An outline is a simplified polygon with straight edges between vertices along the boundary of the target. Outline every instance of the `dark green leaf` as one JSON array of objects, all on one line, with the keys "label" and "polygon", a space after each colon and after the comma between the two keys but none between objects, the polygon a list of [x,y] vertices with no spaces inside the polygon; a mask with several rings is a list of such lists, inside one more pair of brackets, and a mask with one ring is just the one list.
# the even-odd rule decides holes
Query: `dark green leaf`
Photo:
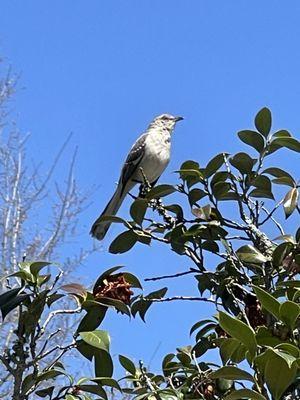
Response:
[{"label": "dark green leaf", "polygon": [[225,364],[230,360],[237,363],[241,362],[245,357],[245,352],[246,354],[247,349],[240,341],[234,338],[224,338],[226,339],[222,339],[222,341],[220,345],[220,355],[223,363]]},{"label": "dark green leaf", "polygon": [[98,377],[107,377],[111,378],[113,374],[113,363],[110,355],[107,351],[98,349],[97,348],[97,352],[95,354],[95,376]]},{"label": "dark green leaf", "polygon": [[257,345],[253,329],[241,321],[223,312],[219,312],[219,321],[221,328],[231,336],[241,342],[246,346],[250,353],[253,358],[254,354],[255,356]]},{"label": "dark green leaf", "polygon": [[101,285],[104,279],[105,279],[109,276],[114,272],[118,271],[120,269],[124,267],[122,266],[115,266],[117,267],[113,267],[103,272],[98,278],[94,286],[93,291]]},{"label": "dark green leaf", "polygon": [[251,158],[247,153],[246,153],[241,152],[236,154],[229,159],[229,161],[237,170],[243,174],[247,174],[251,172],[256,160]]},{"label": "dark green leaf", "polygon": [[227,194],[229,191],[231,187],[230,183],[226,182],[219,182],[212,186],[212,188],[213,194],[217,200],[221,200],[223,195]]},{"label": "dark green leaf", "polygon": [[300,143],[297,139],[290,137],[277,137],[279,138],[274,138],[271,143],[272,145],[276,145],[281,147],[285,147],[296,152],[300,152]]},{"label": "dark green leaf", "polygon": [[268,399],[261,394],[252,390],[248,389],[238,389],[240,390],[235,390],[230,393],[230,394],[226,396],[224,400],[239,400],[243,399],[252,400],[266,400]]},{"label": "dark green leaf", "polygon": [[268,168],[263,171],[264,174],[268,174],[273,176],[278,179],[274,179],[273,182],[275,183],[280,183],[285,184],[292,187],[295,186],[295,182],[293,177],[287,172],[282,169],[273,167],[272,168]]},{"label": "dark green leaf", "polygon": [[216,172],[224,163],[224,158],[226,155],[225,153],[221,153],[217,155],[209,162],[204,170],[204,177],[207,178],[208,178]]},{"label": "dark green leaf", "polygon": [[108,306],[114,307],[114,308],[122,313],[127,315],[130,316],[130,312],[128,307],[127,306],[123,301],[106,297],[99,297],[96,301],[103,305]]},{"label": "dark green leaf", "polygon": [[195,188],[197,189],[193,189],[189,192],[188,199],[189,197],[189,202],[191,206],[193,205],[206,196],[207,194],[204,190]]},{"label": "dark green leaf", "polygon": [[0,296],[0,308],[2,316],[2,320],[4,321],[5,317],[13,310],[23,302],[31,296],[28,294],[16,294],[18,293],[23,289],[21,288],[16,288],[4,293]]},{"label": "dark green leaf", "polygon": [[203,320],[199,321],[192,326],[190,330],[190,335],[192,335],[195,331],[208,323],[209,323],[209,324],[214,322],[215,321],[208,319]]},{"label": "dark green leaf", "polygon": [[[273,139],[273,142],[270,143],[268,147],[268,155],[271,154],[276,151],[282,147],[281,145],[275,143]],[[291,137],[291,135],[288,131],[284,130],[279,130],[281,131],[277,131],[272,137],[273,138],[290,137]]]},{"label": "dark green leaf", "polygon": [[245,371],[241,369],[234,366],[225,366],[213,372],[209,375],[212,379],[222,378],[236,380],[246,380],[251,382],[255,382],[255,380],[252,376],[252,375]]},{"label": "dark green leaf", "polygon": [[122,355],[119,355],[119,361],[123,368],[131,374],[134,375],[136,374],[136,368],[133,362],[128,358]]},{"label": "dark green leaf", "polygon": [[274,196],[271,191],[260,189],[253,189],[249,194],[249,196],[256,198],[266,198],[274,200]]},{"label": "dark green leaf", "polygon": [[98,395],[102,398],[105,399],[107,399],[107,395],[105,391],[101,386],[97,385],[89,385],[83,384],[85,385],[76,385],[77,388],[81,391]]},{"label": "dark green leaf", "polygon": [[265,137],[267,137],[270,132],[271,127],[272,123],[272,116],[270,111],[268,108],[264,107],[259,111],[255,117],[255,125],[257,130]]},{"label": "dark green leaf", "polygon": [[122,233],[114,239],[109,248],[109,252],[114,254],[118,254],[127,252],[128,251],[135,245],[138,240],[138,235],[131,230],[129,230]]},{"label": "dark green leaf", "polygon": [[136,199],[132,204],[130,210],[130,214],[133,219],[138,225],[142,225],[143,220],[148,206],[148,201],[145,199]]},{"label": "dark green leaf", "polygon": [[142,289],[142,286],[138,278],[134,275],[130,273],[126,272],[124,272],[123,275],[126,281],[126,282],[130,283],[131,286],[137,288]]},{"label": "dark green leaf", "polygon": [[276,318],[279,319],[280,317],[279,311],[280,305],[280,303],[270,294],[261,288],[253,285],[253,288],[257,297],[261,304],[264,309],[270,313]]},{"label": "dark green leaf", "polygon": [[209,341],[206,337],[202,337],[196,344],[193,348],[192,351],[198,359],[198,357],[200,357],[206,353],[210,348],[211,347],[211,343]]},{"label": "dark green leaf", "polygon": [[265,143],[263,136],[259,133],[255,131],[248,130],[244,130],[237,133],[241,141],[257,150],[259,153],[264,149]]},{"label": "dark green leaf", "polygon": [[294,329],[295,325],[300,313],[300,308],[298,304],[291,301],[286,301],[280,305],[279,311],[280,319],[292,330]]},{"label": "dark green leaf", "polygon": [[283,262],[285,258],[289,255],[293,248],[294,247],[292,243],[288,242],[284,242],[284,243],[279,244],[275,249],[273,253],[273,262],[274,266],[278,267],[283,265]]},{"label": "dark green leaf", "polygon": [[174,186],[166,184],[162,184],[154,187],[147,193],[146,197],[149,199],[159,198],[167,196],[175,192],[176,190],[176,188]]},{"label": "dark green leaf", "polygon": [[93,358],[96,350],[95,347],[91,346],[82,340],[78,340],[77,343],[76,349],[86,358],[90,361],[92,361]]},{"label": "dark green leaf", "polygon": [[36,391],[35,394],[40,397],[44,398],[48,396],[51,397],[52,394],[55,388],[55,386],[50,386],[50,387],[40,390]]},{"label": "dark green leaf", "polygon": [[107,311],[107,307],[104,306],[100,307],[102,306],[98,307],[92,307],[83,318],[80,323],[77,329],[77,332],[84,332],[93,331],[100,325],[103,320],[105,316]]}]

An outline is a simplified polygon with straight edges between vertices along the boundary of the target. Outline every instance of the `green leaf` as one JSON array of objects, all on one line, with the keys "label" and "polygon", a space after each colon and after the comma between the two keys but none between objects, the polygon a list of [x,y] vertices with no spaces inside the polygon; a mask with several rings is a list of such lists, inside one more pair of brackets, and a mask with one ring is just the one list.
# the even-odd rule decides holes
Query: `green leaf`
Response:
[{"label": "green leaf", "polygon": [[[255,359],[255,363],[263,376],[270,391],[275,400],[280,400],[282,395],[286,390],[294,381],[297,371],[297,363],[295,362],[289,363],[289,359],[284,355],[284,353],[274,349],[268,348],[265,352],[260,355]],[[276,371],[280,371],[280,373],[273,373]]]},{"label": "green leaf", "polygon": [[261,253],[254,247],[250,245],[245,245],[241,247],[236,252],[241,261],[248,263],[260,264],[266,262],[267,260],[265,256]]},{"label": "green leaf", "polygon": [[255,131],[248,130],[244,130],[237,133],[241,141],[257,150],[260,154],[264,148],[265,144],[265,140],[261,134]]},{"label": "green leaf", "polygon": [[114,239],[109,248],[109,252],[113,254],[119,254],[124,253],[128,251],[135,245],[138,240],[138,235],[134,232],[131,230],[129,230],[122,233]]},{"label": "green leaf", "polygon": [[271,127],[272,123],[272,117],[271,112],[268,108],[264,107],[259,111],[255,117],[255,126],[258,131],[265,137],[267,137],[270,132]]},{"label": "green leaf", "polygon": [[91,346],[95,347],[99,349],[104,350],[109,353],[110,339],[109,335],[107,331],[99,330],[94,330],[96,331],[84,332],[79,332],[80,335],[84,342],[85,342]]},{"label": "green leaf", "polygon": [[[286,130],[279,130],[274,134],[272,135],[272,139],[276,138],[287,137],[291,137],[291,134]],[[282,148],[282,146],[278,144],[275,143],[273,139],[273,142],[270,143],[268,147],[268,152],[267,154],[269,155],[281,148]]]},{"label": "green leaf", "polygon": [[202,356],[203,355],[211,348],[211,344],[207,337],[202,337],[196,344],[193,348],[191,353],[195,353],[195,355],[197,358]]},{"label": "green leaf", "polygon": [[196,188],[190,191],[188,195],[190,205],[192,206],[193,205],[206,196],[207,194],[204,190]]},{"label": "green leaf", "polygon": [[234,155],[234,156],[229,159],[229,161],[237,170],[243,174],[247,174],[251,172],[256,160],[251,158],[247,153],[241,152]]},{"label": "green leaf", "polygon": [[215,321],[208,319],[203,320],[199,321],[192,326],[190,330],[190,335],[192,335],[196,330],[209,323],[209,324],[214,322]]},{"label": "green leaf", "polygon": [[290,137],[277,137],[279,138],[274,138],[271,143],[271,144],[276,145],[281,147],[285,147],[296,152],[300,152],[300,143],[297,139]]},{"label": "green leaf", "polygon": [[[279,168],[273,167],[271,167],[264,170],[263,173],[268,174],[275,177],[275,178],[279,178],[272,181],[275,183],[277,183],[286,182],[284,183],[292,187],[295,186],[295,181],[291,175],[285,171]],[[280,179],[285,179],[282,181],[280,181]]]},{"label": "green leaf", "polygon": [[223,196],[228,193],[231,187],[230,183],[226,182],[219,182],[212,186],[212,188],[213,194],[217,200],[222,200]]},{"label": "green leaf", "polygon": [[286,219],[293,213],[296,208],[298,203],[299,193],[297,188],[292,188],[286,195],[284,198],[283,203],[284,210],[286,218]]},{"label": "green leaf", "polygon": [[131,286],[136,288],[143,289],[141,284],[138,278],[134,275],[130,273],[126,272],[124,272],[123,275],[126,281],[126,282],[130,283]]},{"label": "green leaf", "polygon": [[95,354],[95,376],[98,377],[106,377],[111,378],[113,374],[113,364],[112,359],[110,355],[107,351],[99,349],[98,348]]},{"label": "green leaf", "polygon": [[147,210],[148,205],[148,201],[145,199],[136,199],[132,204],[130,210],[130,214],[133,219],[138,225],[142,225],[142,223],[144,219],[145,214]]},{"label": "green leaf", "polygon": [[122,313],[127,315],[130,316],[130,311],[126,304],[122,301],[117,299],[114,299],[106,297],[103,296],[96,300],[98,302],[103,305],[108,306],[114,307],[114,308]]},{"label": "green leaf", "polygon": [[222,329],[226,332],[232,337],[238,340],[244,344],[249,351],[249,352],[253,358],[256,352],[257,345],[253,329],[241,321],[223,312],[219,312],[219,322]]},{"label": "green leaf", "polygon": [[245,359],[246,352],[247,350],[245,346],[238,340],[234,338],[226,338],[221,340],[220,349],[220,354],[223,364],[225,364],[230,360],[233,362],[238,363]]},{"label": "green leaf", "polygon": [[82,355],[90,361],[92,361],[93,358],[96,350],[96,348],[86,343],[82,340],[78,340],[76,343],[76,348],[80,353]]},{"label": "green leaf", "polygon": [[226,155],[225,153],[221,153],[217,155],[209,162],[204,170],[204,176],[205,178],[209,178],[211,176],[223,165],[225,161],[224,158]]},{"label": "green leaf", "polygon": [[36,277],[42,268],[43,268],[52,264],[50,262],[42,261],[38,261],[30,263],[30,272]]},{"label": "green leaf", "polygon": [[176,190],[176,188],[174,186],[166,184],[162,184],[154,187],[147,193],[146,198],[149,199],[159,198],[167,196],[175,192]]},{"label": "green leaf", "polygon": [[136,374],[136,368],[133,362],[128,358],[122,355],[119,355],[119,361],[123,368],[131,374],[134,375]]},{"label": "green leaf", "polygon": [[254,391],[249,389],[238,389],[240,390],[235,390],[230,393],[230,394],[226,396],[224,400],[239,400],[243,399],[250,400],[267,400],[266,397],[265,397],[257,392]]},{"label": "green leaf", "polygon": [[249,196],[256,198],[266,198],[274,200],[274,196],[271,191],[260,189],[253,189],[249,194]]},{"label": "green leaf", "polygon": [[289,255],[293,248],[294,247],[292,243],[288,242],[285,242],[278,245],[273,252],[272,261],[273,261],[273,265],[276,267],[282,266],[283,264],[284,259]]},{"label": "green leaf", "polygon": [[5,317],[13,310],[30,297],[30,294],[17,294],[24,288],[17,288],[6,292],[1,295],[0,296],[0,308],[2,316],[2,320],[4,321]]},{"label": "green leaf", "polygon": [[115,266],[117,267],[113,267],[105,271],[98,277],[94,286],[93,291],[101,285],[104,279],[105,279],[111,275],[115,272],[124,267],[122,266]]},{"label": "green leaf", "polygon": [[81,391],[98,395],[102,398],[105,399],[107,399],[107,395],[105,391],[101,386],[97,385],[89,385],[83,384],[85,385],[76,385],[77,388]]},{"label": "green leaf", "polygon": [[53,392],[55,388],[55,386],[50,386],[50,387],[36,391],[35,392],[36,395],[40,397],[44,398],[48,396],[51,397]]},{"label": "green leaf", "polygon": [[235,380],[245,380],[253,382],[255,382],[255,381],[251,374],[237,367],[233,366],[225,366],[211,373],[209,376],[213,379],[221,378]]},{"label": "green leaf", "polygon": [[294,329],[295,325],[300,313],[300,308],[298,304],[291,301],[286,301],[280,305],[279,311],[280,319],[292,330]]},{"label": "green leaf", "polygon": [[82,319],[78,327],[76,332],[86,332],[93,331],[100,325],[103,320],[105,316],[107,311],[107,307],[103,306],[104,307],[99,306],[97,307],[92,307]]},{"label": "green leaf", "polygon": [[275,318],[280,319],[280,315],[279,311],[280,307],[280,303],[270,294],[261,288],[253,285],[253,288],[255,293],[263,308],[274,316]]}]

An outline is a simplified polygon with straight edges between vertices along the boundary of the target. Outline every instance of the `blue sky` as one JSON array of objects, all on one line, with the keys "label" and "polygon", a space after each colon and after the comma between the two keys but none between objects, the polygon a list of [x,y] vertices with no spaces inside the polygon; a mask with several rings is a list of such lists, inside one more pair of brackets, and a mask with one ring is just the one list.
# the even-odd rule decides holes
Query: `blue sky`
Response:
[{"label": "blue sky", "polygon": [[[262,106],[269,106],[273,112],[275,129],[286,128],[299,137],[300,71],[299,41],[300,35],[300,1],[255,0],[251,1],[153,0],[98,0],[81,1],[67,0],[37,1],[2,0],[0,20],[0,53],[20,76],[19,90],[13,105],[18,126],[24,131],[32,134],[30,144],[31,157],[43,161],[46,168],[70,131],[74,132],[72,146],[79,145],[76,173],[82,189],[99,184],[99,189],[93,197],[93,205],[81,216],[82,232],[77,245],[88,246],[90,242],[88,231],[92,222],[111,195],[123,160],[132,143],[155,115],[166,112],[182,115],[186,118],[175,131],[172,160],[161,181],[176,182],[176,175],[172,173],[185,159],[196,159],[203,165],[214,155],[222,151],[245,151],[246,147],[236,140],[236,131],[251,127],[254,115]],[[159,304],[149,313],[147,325],[135,320],[128,322],[125,317],[112,315],[105,324],[112,336],[114,352],[132,356],[136,360],[143,359],[146,364],[153,358],[152,365],[156,368],[162,355],[178,346],[189,344],[188,329],[194,322],[210,315],[210,309],[202,304]],[[128,254],[117,256],[109,254],[106,249],[118,230],[116,226],[110,231],[101,251],[76,272],[88,283],[92,282],[101,271],[114,265],[122,265],[142,278],[179,271],[189,266],[188,260],[182,259],[159,246],[149,248],[138,246]],[[282,151],[282,166],[296,172],[299,156]],[[181,285],[172,285],[171,294],[193,294],[192,281],[184,278]],[[58,167],[57,176],[62,177],[66,167],[61,163]],[[121,215],[128,216],[128,201],[121,210]],[[146,285],[146,291],[150,290],[159,285]]]}]

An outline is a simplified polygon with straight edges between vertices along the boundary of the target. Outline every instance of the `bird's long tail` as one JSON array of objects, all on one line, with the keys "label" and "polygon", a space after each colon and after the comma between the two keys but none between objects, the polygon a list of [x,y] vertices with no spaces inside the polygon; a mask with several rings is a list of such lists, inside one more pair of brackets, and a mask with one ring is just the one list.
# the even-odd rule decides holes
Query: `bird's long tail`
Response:
[{"label": "bird's long tail", "polygon": [[101,241],[105,236],[111,224],[111,221],[101,221],[101,217],[105,215],[110,216],[114,216],[118,211],[128,191],[129,190],[124,190],[123,185],[119,184],[114,194],[102,213],[93,224],[90,233],[92,236]]}]

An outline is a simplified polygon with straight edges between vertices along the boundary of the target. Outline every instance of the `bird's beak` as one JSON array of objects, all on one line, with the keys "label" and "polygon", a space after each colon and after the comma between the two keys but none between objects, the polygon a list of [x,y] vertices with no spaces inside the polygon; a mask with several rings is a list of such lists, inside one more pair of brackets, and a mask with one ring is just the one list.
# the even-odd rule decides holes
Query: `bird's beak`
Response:
[{"label": "bird's beak", "polygon": [[182,116],[176,116],[175,118],[175,122],[176,122],[180,121],[184,119]]}]

